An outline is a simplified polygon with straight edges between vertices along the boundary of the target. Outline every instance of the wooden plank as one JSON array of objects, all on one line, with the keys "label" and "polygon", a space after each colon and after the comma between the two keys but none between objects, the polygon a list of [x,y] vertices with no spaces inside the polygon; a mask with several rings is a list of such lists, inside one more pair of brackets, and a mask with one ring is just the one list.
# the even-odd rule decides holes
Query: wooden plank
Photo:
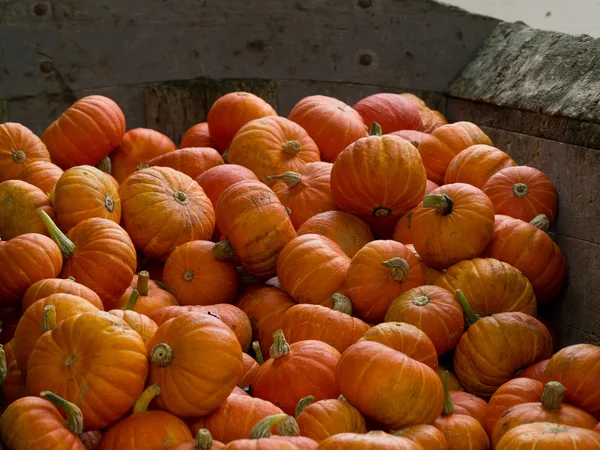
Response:
[{"label": "wooden plank", "polygon": [[0,100],[0,123],[3,123],[9,121],[8,112],[8,102],[4,100]]}]

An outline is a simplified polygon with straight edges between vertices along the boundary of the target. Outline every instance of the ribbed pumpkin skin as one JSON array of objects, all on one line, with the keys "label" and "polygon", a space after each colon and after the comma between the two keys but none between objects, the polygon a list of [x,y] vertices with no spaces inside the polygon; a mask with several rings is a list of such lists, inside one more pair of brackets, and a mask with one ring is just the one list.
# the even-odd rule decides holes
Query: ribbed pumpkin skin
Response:
[{"label": "ribbed pumpkin skin", "polygon": [[49,161],[41,160],[37,160],[25,167],[23,171],[22,170],[17,178],[37,187],[46,194],[49,194],[55,186],[58,180],[62,176],[63,172],[61,168]]},{"label": "ribbed pumpkin skin", "polygon": [[421,450],[423,447],[414,442],[399,436],[393,436],[381,431],[376,431],[365,434],[351,433],[343,433],[337,434],[321,442],[317,448],[320,450]]},{"label": "ribbed pumpkin skin", "polygon": [[529,315],[520,312],[497,313],[491,316],[481,318],[464,333],[455,349],[454,360],[454,369],[458,378],[467,391],[482,397],[489,397],[503,384],[511,379],[519,368],[526,366],[547,358],[552,354],[552,340],[545,326]]},{"label": "ribbed pumpkin skin", "polygon": [[[520,219],[526,222],[530,221],[539,214],[545,214],[552,224],[555,220],[558,207],[558,202],[556,189],[553,183],[547,175],[535,168],[526,166],[519,166],[502,169],[490,178],[484,186],[483,190],[493,203],[496,213]],[[526,187],[525,191],[522,185]]]},{"label": "ribbed pumpkin skin", "polygon": [[122,111],[114,101],[106,97],[98,95],[91,95],[78,100],[73,104],[55,121],[46,129],[41,137],[49,152],[53,162],[63,169],[81,165],[95,165],[117,147],[125,133],[125,118]]},{"label": "ribbed pumpkin skin", "polygon": [[291,442],[292,437],[271,436],[270,438],[248,439],[243,439],[231,442],[224,447],[223,450],[306,450]]},{"label": "ribbed pumpkin skin", "polygon": [[470,184],[480,189],[482,189],[490,177],[504,168],[517,166],[517,164],[508,154],[497,148],[483,144],[478,144],[467,148],[456,155],[449,165],[445,174],[444,180],[444,184],[459,183],[463,183]]},{"label": "ribbed pumpkin skin", "polygon": [[124,320],[130,327],[140,335],[145,343],[149,341],[155,333],[158,327],[158,325],[147,316],[137,312],[129,310],[114,309],[109,311],[109,313]]},{"label": "ribbed pumpkin skin", "polygon": [[192,126],[185,132],[180,145],[181,149],[185,148],[194,147],[206,147],[213,148],[213,144],[210,135],[208,124],[207,122],[203,122]]},{"label": "ribbed pumpkin skin", "polygon": [[[399,352],[377,342],[359,341],[344,352],[336,370],[336,378],[342,395],[362,413],[393,429],[401,428],[406,426],[433,422],[441,414],[444,399],[442,384],[435,371]],[[402,398],[406,400],[398,403],[397,398]]]},{"label": "ribbed pumpkin skin", "polygon": [[39,162],[50,162],[50,155],[45,145],[31,130],[19,123],[8,122],[0,124],[0,182],[12,179],[16,179],[20,178],[24,170]]},{"label": "ribbed pumpkin skin", "polygon": [[257,177],[251,170],[239,165],[233,164],[223,164],[209,169],[195,179],[203,189],[215,208],[218,200],[223,191],[234,184],[239,181],[248,180],[258,181]]},{"label": "ribbed pumpkin skin", "polygon": [[79,283],[70,279],[54,278],[47,278],[39,281],[33,284],[26,292],[22,300],[22,310],[25,311],[35,302],[56,293],[62,293],[71,294],[83,298],[91,303],[99,309],[103,309],[103,305],[99,297],[94,291]]},{"label": "ribbed pumpkin skin", "polygon": [[449,450],[491,450],[490,440],[489,439],[480,423],[474,418],[468,415],[459,414],[441,415],[435,422],[434,426],[443,432]]},{"label": "ribbed pumpkin skin", "polygon": [[6,377],[4,381],[3,392],[3,396],[4,408],[6,408],[18,399],[28,396],[30,394],[26,387],[26,379],[22,372],[19,369],[16,361],[12,361],[8,365]]},{"label": "ribbed pumpkin skin", "polygon": [[600,448],[600,434],[586,429],[564,425],[560,425],[544,422],[538,422],[519,426],[509,431],[497,445],[494,450],[535,450],[539,449],[548,450],[596,450]]},{"label": "ribbed pumpkin skin", "polygon": [[302,436],[306,436],[318,442],[322,441],[333,435],[341,433],[366,433],[367,431],[364,419],[358,410],[344,400],[338,399],[326,399],[308,405],[296,418]]},{"label": "ribbed pumpkin skin", "polygon": [[420,425],[415,425],[404,428],[395,432],[395,435],[403,437],[421,445],[424,450],[448,450],[448,446],[443,433],[432,425],[424,424]]},{"label": "ribbed pumpkin skin", "polygon": [[474,259],[460,262],[448,268],[444,274],[436,278],[435,284],[453,293],[458,289],[462,291],[475,313],[481,315],[486,315],[504,312],[522,312],[532,316],[536,316],[537,306],[536,298],[531,283],[521,272],[509,264],[497,260],[493,258],[476,258]]},{"label": "ribbed pumpkin skin", "polygon": [[512,265],[522,272],[532,284],[538,302],[544,303],[557,295],[566,279],[567,267],[565,258],[561,250],[547,233],[524,221],[504,216],[497,215],[494,230],[494,234],[489,244],[485,250],[484,255],[500,260]]},{"label": "ribbed pumpkin skin", "polygon": [[419,153],[413,145],[396,136],[386,135],[382,136],[371,136],[360,139],[349,146],[339,155],[334,164],[331,175],[331,187],[333,196],[341,209],[354,214],[363,215],[373,215],[377,217],[399,217],[418,204],[424,194],[427,180],[425,170]]},{"label": "ribbed pumpkin skin", "polygon": [[401,130],[413,130],[424,131],[424,126],[416,104],[412,101],[401,94],[387,93],[379,93],[363,98],[352,107],[359,113],[368,129],[371,129],[373,122],[377,122],[382,128],[382,132],[386,134]]},{"label": "ribbed pumpkin skin", "polygon": [[156,166],[169,167],[185,174],[194,179],[209,169],[224,164],[222,157],[215,149],[206,147],[191,147],[189,148],[181,149],[158,156],[152,159],[148,163],[148,167]]},{"label": "ribbed pumpkin skin", "polygon": [[529,378],[544,383],[548,381],[545,376],[544,372],[550,360],[548,358],[547,360],[543,360],[530,366],[518,373],[517,378]]},{"label": "ribbed pumpkin skin", "polygon": [[474,395],[464,392],[455,391],[450,393],[454,407],[454,414],[470,416],[474,418],[483,426],[485,422],[488,404],[482,399]]},{"label": "ribbed pumpkin skin", "polygon": [[48,232],[38,215],[39,211],[43,211],[54,219],[54,211],[51,203],[47,195],[35,186],[20,180],[8,180],[0,183],[0,237],[4,240],[9,240],[15,237],[23,234],[32,233],[42,234],[47,236]]},{"label": "ribbed pumpkin skin", "polygon": [[[154,311],[160,308],[168,306],[177,306],[180,304],[172,294],[158,286],[155,281],[149,280],[148,283],[148,291],[147,295],[142,295],[140,294],[135,304],[133,311],[149,316]],[[113,308],[116,309],[124,308],[127,304],[133,289],[137,287],[138,283],[138,275],[136,274],[131,281],[130,285],[122,296],[114,303]]]},{"label": "ribbed pumpkin skin", "polygon": [[348,105],[334,98],[320,95],[316,95],[303,98],[294,106],[287,119],[297,123],[305,129],[318,146],[322,161],[333,162],[342,151],[349,145],[359,139],[367,136],[366,128],[362,119],[358,112]]}]

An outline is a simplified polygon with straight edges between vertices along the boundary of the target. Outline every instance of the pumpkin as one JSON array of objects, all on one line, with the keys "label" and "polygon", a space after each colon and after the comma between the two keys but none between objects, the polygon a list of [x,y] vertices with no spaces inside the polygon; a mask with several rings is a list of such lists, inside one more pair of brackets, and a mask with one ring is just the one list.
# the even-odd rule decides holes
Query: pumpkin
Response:
[{"label": "pumpkin", "polygon": [[224,450],[304,450],[298,446],[282,437],[275,436],[270,438],[247,439],[237,440],[232,442],[223,447]]},{"label": "pumpkin", "polygon": [[296,419],[301,435],[308,437],[318,442],[322,441],[333,435],[343,433],[367,433],[365,421],[360,412],[349,403],[342,397],[335,399],[327,399],[314,402],[314,396],[309,396],[300,400],[295,411]]},{"label": "pumpkin", "polygon": [[412,220],[416,207],[410,210],[399,219],[394,228],[392,239],[405,245],[413,243],[412,230]]},{"label": "pumpkin", "polygon": [[56,216],[56,221],[60,229],[66,233],[79,223],[86,219],[96,217],[110,220],[118,224],[121,219],[121,201],[117,189],[110,180],[108,175],[94,167],[84,165],[67,169],[59,179],[51,196]]},{"label": "pumpkin", "polygon": [[212,148],[204,147],[190,147],[160,155],[152,159],[147,164],[151,167],[155,166],[170,167],[189,176],[194,179],[209,169],[224,164],[223,159],[219,153]]},{"label": "pumpkin", "polygon": [[493,203],[496,214],[505,215],[529,222],[539,215],[544,214],[552,224],[557,216],[558,205],[557,192],[555,186],[547,175],[535,168],[526,166],[506,167],[490,177],[482,189]]},{"label": "pumpkin", "polygon": [[274,185],[276,180],[269,179],[268,176],[280,174],[287,171],[296,171],[303,164],[320,160],[319,149],[315,143],[301,126],[285,118],[277,116],[273,116],[254,120],[243,126],[235,136],[230,146],[228,154],[228,162],[246,167],[254,172],[260,181],[270,186]]},{"label": "pumpkin", "polygon": [[0,230],[2,240],[9,240],[22,234],[33,233],[48,235],[46,228],[39,218],[39,211],[45,211],[50,217],[54,218],[54,212],[49,199],[41,190],[34,186],[23,181],[17,180],[9,180],[0,183]]},{"label": "pumpkin", "polygon": [[511,265],[492,258],[476,258],[471,260],[462,261],[448,268],[444,274],[436,278],[435,284],[451,292],[461,291],[469,300],[471,307],[476,314],[484,316],[497,313],[517,311],[536,316],[537,304],[531,283],[521,272]]},{"label": "pumpkin", "polygon": [[497,220],[494,229],[494,234],[483,255],[500,260],[512,265],[523,273],[531,283],[538,302],[544,303],[557,295],[566,279],[567,267],[564,255],[558,246],[546,232],[538,228],[533,224],[540,224],[543,228],[545,220],[543,216],[531,224],[518,219],[511,218],[504,216],[496,216]]},{"label": "pumpkin", "polygon": [[464,321],[462,308],[450,292],[437,286],[425,285],[408,290],[403,293],[391,303],[384,320],[388,322],[403,322],[413,325],[424,332],[432,342],[438,355],[442,355],[455,347],[464,331]]},{"label": "pumpkin", "polygon": [[417,361],[426,365],[434,370],[437,369],[438,363],[437,353],[433,344],[426,334],[413,325],[399,322],[386,322],[374,326],[365,332],[363,336],[359,341],[372,341],[380,343],[392,348]]},{"label": "pumpkin", "polygon": [[417,106],[413,100],[401,94],[389,93],[377,93],[364,98],[355,104],[353,107],[361,116],[365,125],[370,129],[374,121],[381,125],[382,131],[385,134],[400,130],[424,130],[424,125]]},{"label": "pumpkin", "polygon": [[256,373],[259,368],[264,362],[264,358],[261,350],[258,341],[253,341],[251,346],[256,358],[255,359],[247,353],[243,353],[243,375],[237,387],[245,394],[248,395],[244,388],[250,387],[254,380]]},{"label": "pumpkin", "polygon": [[18,179],[28,183],[37,187],[46,194],[51,193],[60,177],[62,176],[63,172],[61,168],[49,161],[43,160],[37,160],[26,166],[19,174]]},{"label": "pumpkin", "polygon": [[247,180],[236,183],[223,191],[217,203],[216,210],[217,223],[221,231],[228,240],[218,244],[214,248],[216,257],[222,259],[235,253],[246,270],[253,275],[262,279],[267,279],[276,274],[276,265],[279,254],[286,244],[297,236],[293,225],[286,210],[272,190],[260,182],[252,180]]},{"label": "pumpkin", "polygon": [[156,323],[147,316],[138,312],[134,311],[134,309],[139,298],[139,294],[137,289],[133,289],[128,302],[122,309],[114,309],[109,311],[109,313],[122,319],[135,331],[140,335],[145,343],[147,343],[155,333],[158,327]]},{"label": "pumpkin", "polygon": [[161,324],[152,338],[147,344],[150,363],[148,382],[161,385],[162,395],[157,398],[156,402],[159,407],[180,417],[190,418],[206,415],[215,410],[227,397],[241,378],[243,369],[241,347],[234,333],[218,319],[202,313],[185,313]]},{"label": "pumpkin", "polygon": [[79,437],[84,446],[86,450],[98,450],[102,436],[102,433],[99,431],[84,431]]},{"label": "pumpkin", "polygon": [[148,411],[149,405],[153,398],[162,394],[160,386],[156,384],[151,384],[134,403],[132,414],[108,428],[103,435],[100,445],[99,450],[135,450],[139,448],[163,448],[192,440],[192,435],[188,427],[182,420],[167,412],[158,410]]},{"label": "pumpkin", "polygon": [[337,205],[331,194],[330,176],[333,164],[318,161],[304,164],[298,168],[296,172],[286,172],[280,175],[269,176],[268,179],[278,180],[272,187],[273,191],[278,197],[284,206],[291,210],[291,220],[297,230],[307,220],[319,213],[336,210]]},{"label": "pumpkin", "polygon": [[190,426],[192,433],[196,433],[202,428],[208,429],[214,438],[226,444],[234,440],[247,438],[251,430],[260,420],[272,415],[279,414],[284,414],[282,410],[270,402],[258,398],[232,393],[227,398],[218,408],[209,414],[193,422]]},{"label": "pumpkin", "polygon": [[422,99],[410,93],[403,93],[402,96],[412,102],[416,106],[423,123],[423,129],[426,133],[430,133],[439,127],[447,123],[447,119],[439,111],[430,109]]},{"label": "pumpkin", "polygon": [[490,441],[481,424],[473,416],[460,414],[455,412],[453,401],[447,386],[448,375],[446,372],[442,378],[444,389],[445,400],[442,415],[435,421],[433,425],[444,434],[449,450],[491,450]]},{"label": "pumpkin", "polygon": [[[56,277],[60,273],[63,263],[63,259],[60,249],[49,237],[35,233],[26,233],[7,241],[0,241],[0,280],[0,307],[16,307],[29,287],[34,283],[43,279]],[[44,211],[39,211],[44,215]]]},{"label": "pumpkin", "polygon": [[301,304],[293,306],[286,311],[283,317],[282,329],[289,343],[293,343],[305,340],[319,340],[325,342],[341,352],[353,344],[369,329],[369,325],[357,318],[352,317],[352,305],[348,298],[340,294],[333,294],[332,298],[333,304],[333,309],[321,305]]},{"label": "pumpkin", "polygon": [[[82,284],[96,292],[103,302],[105,309],[109,309],[112,305],[125,291],[131,282],[136,265],[136,255],[134,246],[127,232],[117,224],[109,220],[100,218],[92,218],[84,220],[69,231],[65,236],[46,214],[42,212],[41,217],[53,238],[58,245],[65,259],[61,276],[65,278],[72,277]],[[99,261],[103,262],[100,266]]]},{"label": "pumpkin", "polygon": [[480,189],[467,184],[455,183],[440,187],[424,197],[422,205],[417,206],[412,219],[413,235],[413,244],[417,252],[425,263],[436,268],[445,269],[460,261],[477,257],[482,253],[492,238],[494,227],[494,211],[490,200]]},{"label": "pumpkin", "polygon": [[444,367],[442,364],[439,364],[436,371],[441,380],[442,375],[446,372],[448,372],[448,388],[450,392],[457,391],[464,392],[464,389],[455,375]]},{"label": "pumpkin", "polygon": [[331,296],[335,293],[344,293],[346,277],[350,263],[350,259],[337,244],[326,237],[314,234],[306,234],[293,239],[283,248],[277,260],[277,274],[283,288],[296,302],[303,303],[320,304],[326,306],[332,306]]},{"label": "pumpkin", "polygon": [[257,371],[252,387],[252,392],[254,396],[270,401],[281,409],[287,414],[293,414],[299,400],[311,394],[317,400],[337,397],[339,392],[335,377],[336,366],[340,358],[340,353],[334,348],[324,342],[313,340],[301,341],[288,345],[282,331],[278,330],[274,336],[274,342],[270,350],[270,357]]},{"label": "pumpkin", "polygon": [[564,425],[576,426],[582,428],[592,429],[599,423],[594,417],[582,410],[573,406],[562,403],[565,391],[564,386],[557,382],[548,382],[545,386],[541,399],[537,402],[521,403],[510,408],[505,411],[496,422],[492,430],[492,442],[495,446],[504,435],[511,429],[520,425],[537,422],[549,422]]},{"label": "pumpkin", "polygon": [[146,358],[146,347],[140,335],[129,327],[122,319],[102,311],[94,311],[72,316],[59,322],[49,332],[42,334],[36,343],[27,365],[27,387],[31,393],[49,389],[69,401],[74,402],[83,411],[85,429],[101,429],[116,421],[126,413],[143,390],[148,370],[148,362]]},{"label": "pumpkin", "polygon": [[238,273],[234,265],[227,261],[218,260],[213,253],[215,244],[209,241],[195,240],[179,246],[171,253],[167,259],[163,273],[163,282],[176,297],[181,305],[209,305],[221,303],[231,303],[235,299],[238,289]]},{"label": "pumpkin", "polygon": [[6,343],[7,344],[1,345],[0,346],[0,364],[4,364],[2,363],[2,359],[3,357],[6,364],[3,365],[9,366],[15,359],[13,346],[12,337],[11,340]]},{"label": "pumpkin", "polygon": [[331,436],[320,444],[318,450],[337,450],[341,449],[348,450],[420,450],[424,447],[410,440],[400,436],[393,436],[381,431],[372,431],[366,434],[352,433],[342,433]]},{"label": "pumpkin", "polygon": [[207,115],[207,122],[211,140],[217,150],[222,153],[227,149],[238,132],[244,125],[253,120],[269,116],[277,116],[277,112],[263,99],[251,93],[245,92],[231,92],[219,98],[213,103]]},{"label": "pumpkin", "polygon": [[421,158],[415,147],[399,137],[391,135],[381,135],[379,126],[375,126],[371,132],[371,136],[360,139],[346,148],[335,161],[331,174],[331,187],[333,196],[341,209],[359,215],[375,216],[376,218],[399,217],[415,206],[423,198],[427,179]]},{"label": "pumpkin", "polygon": [[444,184],[461,183],[469,184],[482,189],[490,177],[504,168],[517,166],[517,164],[508,154],[497,148],[483,144],[478,144],[469,147],[462,151],[454,157],[448,166],[444,178]]},{"label": "pumpkin", "polygon": [[600,356],[600,347],[589,344],[577,344],[563,348],[553,355],[546,368],[544,374],[547,380],[558,381],[566,388],[565,400],[569,403],[585,410],[594,415],[596,419],[600,419],[600,389],[596,380],[600,375],[600,367],[598,363]]},{"label": "pumpkin", "polygon": [[449,393],[454,406],[454,413],[457,414],[470,416],[474,418],[483,426],[485,422],[488,404],[482,399],[466,392],[453,391]]},{"label": "pumpkin", "polygon": [[[5,447],[11,449],[18,449],[33,448],[41,450],[86,450],[78,435],[82,434],[83,424],[82,412],[76,405],[50,392],[40,392],[40,397],[34,396],[24,397],[9,405],[0,418],[0,437]],[[61,413],[61,409],[66,416],[66,421]]]},{"label": "pumpkin", "polygon": [[336,369],[336,379],[342,395],[363,414],[392,429],[398,429],[406,426],[434,422],[442,410],[444,399],[442,384],[435,371],[423,364],[383,344],[366,340],[362,340],[348,348],[343,354]]},{"label": "pumpkin", "polygon": [[200,186],[187,175],[167,167],[152,167],[135,172],[122,182],[119,191],[122,203],[122,223],[135,245],[144,255],[164,261],[176,247],[192,240],[209,240],[214,230],[215,222],[214,208]]},{"label": "pumpkin", "polygon": [[348,270],[346,280],[347,293],[352,301],[353,308],[356,314],[367,322],[376,323],[383,321],[386,313],[393,300],[406,291],[424,284],[424,276],[423,269],[414,253],[408,248],[402,244],[392,240],[377,240],[367,244],[357,252],[351,261]]},{"label": "pumpkin", "polygon": [[195,179],[203,189],[216,209],[217,202],[223,191],[234,184],[239,181],[248,180],[258,181],[256,175],[251,170],[239,165],[233,164],[226,164],[213,167],[200,175]]},{"label": "pumpkin", "polygon": [[326,237],[334,241],[350,259],[365,245],[374,240],[373,234],[367,224],[359,218],[349,213],[342,211],[329,211],[317,214],[307,220],[298,228],[297,232],[298,236],[309,234],[318,234]]},{"label": "pumpkin", "polygon": [[209,430],[205,429],[200,429],[196,434],[194,440],[176,445],[168,447],[167,450],[186,450],[203,449],[207,450],[211,449],[216,450],[221,450],[226,446],[223,443],[213,440],[212,436]]},{"label": "pumpkin", "polygon": [[500,441],[495,448],[497,450],[511,450],[517,448],[520,450],[533,450],[537,449],[552,450],[595,450],[600,448],[600,434],[586,429],[564,425],[559,425],[547,422],[538,422],[529,424],[521,425],[510,430]]},{"label": "pumpkin", "polygon": [[[150,274],[146,271],[141,271],[136,275],[134,275],[130,285],[125,292],[113,305],[114,309],[121,308],[130,309],[135,312],[149,316],[154,311],[160,308],[168,306],[178,306],[179,303],[173,294],[160,287],[155,281],[150,280]],[[137,291],[137,297],[134,304],[131,308],[127,307],[134,289]]]},{"label": "pumpkin", "polygon": [[546,359],[534,364],[519,372],[517,375],[518,378],[527,378],[535,380],[542,382],[547,382],[544,372],[550,360]]},{"label": "pumpkin", "polygon": [[29,307],[39,300],[47,297],[53,294],[61,293],[70,294],[85,299],[99,309],[104,310],[103,305],[98,295],[91,289],[77,282],[72,278],[63,279],[61,278],[47,278],[39,281],[31,285],[24,295],[21,307],[23,311],[27,310]]},{"label": "pumpkin", "polygon": [[304,97],[294,106],[289,114],[288,119],[298,124],[307,131],[309,135],[315,142],[320,150],[322,161],[333,162],[346,147],[359,139],[367,135],[363,120],[356,110],[341,101],[334,98],[320,95]]},{"label": "pumpkin", "polygon": [[[27,365],[28,361],[37,341],[41,335],[52,328],[56,323],[73,316],[88,312],[97,311],[98,309],[88,301],[79,297],[69,294],[57,293],[59,294],[53,294],[34,303],[31,307],[26,310],[17,326],[13,340],[13,347],[16,360],[21,371],[26,374]],[[54,309],[54,312],[46,311],[50,308]],[[53,314],[55,316],[49,319],[49,314]]]},{"label": "pumpkin", "polygon": [[485,419],[483,423],[485,430],[490,437],[495,424],[504,413],[511,408],[517,405],[539,401],[544,391],[544,384],[536,380],[525,378],[516,378],[508,381],[498,388],[489,401]]},{"label": "pumpkin", "polygon": [[6,370],[6,374],[3,383],[3,407],[7,407],[19,399],[28,396],[29,393],[26,387],[26,380],[25,376],[20,370],[16,361],[12,361],[8,366]]},{"label": "pumpkin", "polygon": [[283,321],[285,313],[296,304],[289,295],[283,291],[277,288],[269,286],[263,286],[258,289],[245,293],[240,297],[238,305],[247,316],[252,324],[253,339],[259,343],[260,349],[264,354],[268,354],[270,349],[273,344],[273,336],[275,332],[283,327]]},{"label": "pumpkin", "polygon": [[180,146],[181,149],[185,148],[194,147],[207,147],[212,148],[213,146],[209,131],[208,122],[203,122],[192,126],[184,133]]},{"label": "pumpkin", "polygon": [[503,384],[512,378],[518,369],[548,358],[552,352],[552,339],[545,326],[532,316],[521,312],[504,312],[481,318],[474,313],[464,295],[457,290],[457,298],[465,311],[468,321],[471,325],[461,338],[455,349],[453,360],[453,367],[458,378],[467,391],[481,397],[489,397]]},{"label": "pumpkin", "polygon": [[118,146],[110,155],[112,166],[111,174],[120,185],[129,176],[139,170],[149,167],[149,161],[156,157],[176,150],[176,147],[172,140],[160,132],[151,129],[143,128],[135,128],[126,132]]},{"label": "pumpkin", "polygon": [[89,165],[93,166],[115,149],[125,134],[125,118],[122,111],[114,101],[104,96],[98,95],[90,95],[78,100],[65,111],[46,129],[41,137],[49,152],[53,162],[64,169],[80,165]]},{"label": "pumpkin", "polygon": [[423,449],[432,450],[448,450],[448,446],[443,433],[432,425],[423,424],[421,425],[415,425],[406,427],[396,431],[394,435],[403,437],[421,445]]},{"label": "pumpkin", "polygon": [[434,268],[426,264],[419,255],[416,251],[413,244],[406,244],[406,247],[410,249],[415,255],[419,261],[423,269],[424,275],[425,285],[433,285],[438,276],[442,275],[443,271]]},{"label": "pumpkin", "polygon": [[7,122],[0,124],[0,182],[12,179],[17,179],[21,177],[22,173],[34,164],[40,162],[50,162],[50,155],[44,143],[28,128],[18,123]]}]

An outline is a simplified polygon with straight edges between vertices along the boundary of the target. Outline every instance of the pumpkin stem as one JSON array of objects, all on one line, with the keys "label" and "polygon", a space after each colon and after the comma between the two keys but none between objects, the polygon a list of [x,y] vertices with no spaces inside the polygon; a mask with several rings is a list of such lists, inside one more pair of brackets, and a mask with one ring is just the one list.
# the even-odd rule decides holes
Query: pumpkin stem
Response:
[{"label": "pumpkin stem", "polygon": [[267,180],[280,179],[290,188],[294,187],[299,184],[302,180],[302,176],[300,173],[288,171],[280,175],[267,176]]},{"label": "pumpkin stem", "polygon": [[536,216],[535,216],[529,223],[542,231],[547,232],[549,231],[550,227],[550,222],[545,214],[540,214]]},{"label": "pumpkin stem", "polygon": [[224,240],[216,243],[213,248],[213,253],[216,258],[220,260],[228,260],[234,258],[236,254],[234,249],[228,240]]},{"label": "pumpkin stem", "polygon": [[155,346],[152,350],[151,355],[151,361],[160,367],[164,367],[169,365],[172,359],[173,353],[171,348],[168,344],[164,343],[160,343]]},{"label": "pumpkin stem", "polygon": [[180,204],[183,205],[187,205],[189,201],[189,197],[188,196],[185,192],[180,190],[176,190],[173,194],[174,199]]},{"label": "pumpkin stem", "polygon": [[149,272],[144,270],[145,271],[140,271],[138,274],[137,286],[137,290],[141,296],[147,296],[149,291],[149,282],[150,276]]},{"label": "pumpkin stem", "polygon": [[74,282],[76,282],[76,279],[72,276],[70,276],[66,279],[70,280]]},{"label": "pumpkin stem", "polygon": [[392,277],[397,281],[403,281],[407,276],[409,272],[409,267],[408,262],[404,259],[399,257],[395,257],[381,263],[383,267],[392,269],[391,273]]},{"label": "pumpkin stem", "polygon": [[423,295],[416,297],[412,300],[412,302],[415,306],[419,306],[421,307],[425,306],[429,304],[431,300],[429,296]]},{"label": "pumpkin stem", "polygon": [[342,294],[338,293],[334,293],[331,297],[333,304],[333,310],[341,312],[350,315],[353,313],[352,304],[349,298]]},{"label": "pumpkin stem", "polygon": [[369,133],[370,136],[382,136],[382,130],[381,126],[377,122],[373,121]]},{"label": "pumpkin stem", "polygon": [[51,330],[56,326],[57,319],[56,316],[56,309],[55,305],[46,305],[43,310],[43,317],[41,329],[43,334],[44,333]]},{"label": "pumpkin stem", "polygon": [[102,159],[96,164],[96,168],[105,173],[112,174],[112,162],[110,158],[110,157],[107,156]]},{"label": "pumpkin stem", "polygon": [[150,404],[153,399],[157,396],[161,394],[161,389],[159,383],[154,383],[145,389],[135,402],[133,406],[133,413],[142,413],[147,412]]},{"label": "pumpkin stem", "polygon": [[440,376],[444,391],[444,405],[442,413],[444,415],[450,415],[454,413],[454,407],[453,403],[448,386],[449,375],[449,371],[445,370]]},{"label": "pumpkin stem", "polygon": [[286,340],[282,329],[280,329],[275,332],[273,336],[274,338],[274,342],[270,348],[270,355],[273,359],[277,359],[285,356],[290,353],[290,347]]},{"label": "pumpkin stem", "polygon": [[132,291],[130,296],[126,304],[122,309],[125,310],[133,311],[139,298],[139,293],[138,289],[134,288]]},{"label": "pumpkin stem", "polygon": [[414,147],[418,149],[419,145],[420,145],[419,141],[413,140],[409,142],[414,146]]},{"label": "pumpkin stem", "polygon": [[337,400],[346,401],[347,401],[345,397],[341,394],[340,394],[337,399]]},{"label": "pumpkin stem", "polygon": [[213,447],[213,439],[211,434],[209,430],[202,428],[204,429],[199,429],[195,437],[195,447],[193,448],[208,450]]},{"label": "pumpkin stem", "polygon": [[463,310],[465,313],[469,325],[473,325],[481,317],[474,313],[474,312],[465,296],[461,291],[457,289],[456,292],[456,297]]},{"label": "pumpkin stem", "polygon": [[292,212],[290,208],[288,207],[284,207],[284,209],[287,215],[290,216],[292,215]]},{"label": "pumpkin stem", "polygon": [[252,347],[254,351],[255,355],[255,358],[258,364],[260,365],[264,364],[264,359],[259,342],[257,341],[253,341],[252,343]]},{"label": "pumpkin stem", "polygon": [[107,194],[105,197],[104,202],[106,210],[112,213],[114,210],[114,200],[111,196]]},{"label": "pumpkin stem", "polygon": [[264,418],[257,422],[250,432],[249,439],[267,438],[271,436],[271,428],[275,425],[277,434],[281,436],[297,436],[300,434],[298,425],[296,421],[293,417],[286,414],[278,414],[274,415],[271,415]]},{"label": "pumpkin stem", "polygon": [[245,285],[253,285],[260,284],[261,282],[262,281],[255,276],[251,274],[242,266],[237,266],[238,278],[240,284]]},{"label": "pumpkin stem", "polygon": [[154,282],[157,286],[163,290],[164,290],[174,295],[173,293],[165,284],[158,280],[154,280]]},{"label": "pumpkin stem", "polygon": [[445,194],[429,194],[423,197],[423,207],[436,209],[441,216],[446,216],[452,213],[453,209],[453,201]]},{"label": "pumpkin stem", "polygon": [[40,211],[38,215],[48,231],[52,239],[56,242],[60,249],[62,253],[64,258],[69,258],[76,251],[75,246],[71,240],[60,230],[48,215],[45,211]]},{"label": "pumpkin stem", "polygon": [[12,155],[12,160],[17,164],[22,164],[26,159],[26,154],[23,150],[19,149],[13,151],[11,157]]},{"label": "pumpkin stem", "polygon": [[49,391],[44,391],[40,393],[40,397],[41,397],[50,402],[55,406],[65,411],[67,418],[67,427],[74,435],[80,435],[83,431],[83,416],[79,407],[73,403],[70,402]]},{"label": "pumpkin stem", "polygon": [[377,207],[373,212],[372,214],[376,217],[380,217],[384,218],[390,216],[392,212],[392,210],[388,208],[384,207]]},{"label": "pumpkin stem", "polygon": [[552,410],[559,410],[563,401],[566,388],[559,382],[552,381],[545,384],[545,386],[540,402],[545,409]]},{"label": "pumpkin stem", "polygon": [[512,192],[514,196],[520,198],[524,197],[529,194],[528,193],[528,188],[527,184],[523,183],[515,183],[512,189]]},{"label": "pumpkin stem", "polygon": [[295,417],[297,417],[303,412],[306,407],[312,404],[314,400],[314,396],[310,395],[299,400],[295,410]]},{"label": "pumpkin stem", "polygon": [[302,148],[302,146],[300,142],[296,140],[290,140],[292,141],[287,141],[283,146],[282,148],[283,152],[289,155],[293,156],[300,152]]}]

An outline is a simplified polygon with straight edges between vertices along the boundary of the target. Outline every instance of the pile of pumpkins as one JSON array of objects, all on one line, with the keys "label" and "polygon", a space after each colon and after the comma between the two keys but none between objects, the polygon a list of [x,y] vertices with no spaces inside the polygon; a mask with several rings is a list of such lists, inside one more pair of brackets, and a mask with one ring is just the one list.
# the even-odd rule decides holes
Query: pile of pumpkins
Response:
[{"label": "pile of pumpkins", "polygon": [[0,124],[0,343],[0,380],[3,390],[0,436],[4,450],[120,449],[394,449],[423,450],[600,449],[600,347],[581,343],[556,351],[552,327],[537,315],[538,305],[556,298],[566,279],[566,259],[547,232],[557,216],[557,190],[547,175],[532,167],[520,166],[472,122],[451,123],[413,94],[380,93],[364,98],[352,107],[336,99],[318,95],[300,99],[286,119],[252,93],[232,92],[215,101],[205,121],[188,129],[178,147],[169,137],[148,128],[127,129],[123,112],[113,100],[96,94],[76,101],[38,137],[21,123]]}]

